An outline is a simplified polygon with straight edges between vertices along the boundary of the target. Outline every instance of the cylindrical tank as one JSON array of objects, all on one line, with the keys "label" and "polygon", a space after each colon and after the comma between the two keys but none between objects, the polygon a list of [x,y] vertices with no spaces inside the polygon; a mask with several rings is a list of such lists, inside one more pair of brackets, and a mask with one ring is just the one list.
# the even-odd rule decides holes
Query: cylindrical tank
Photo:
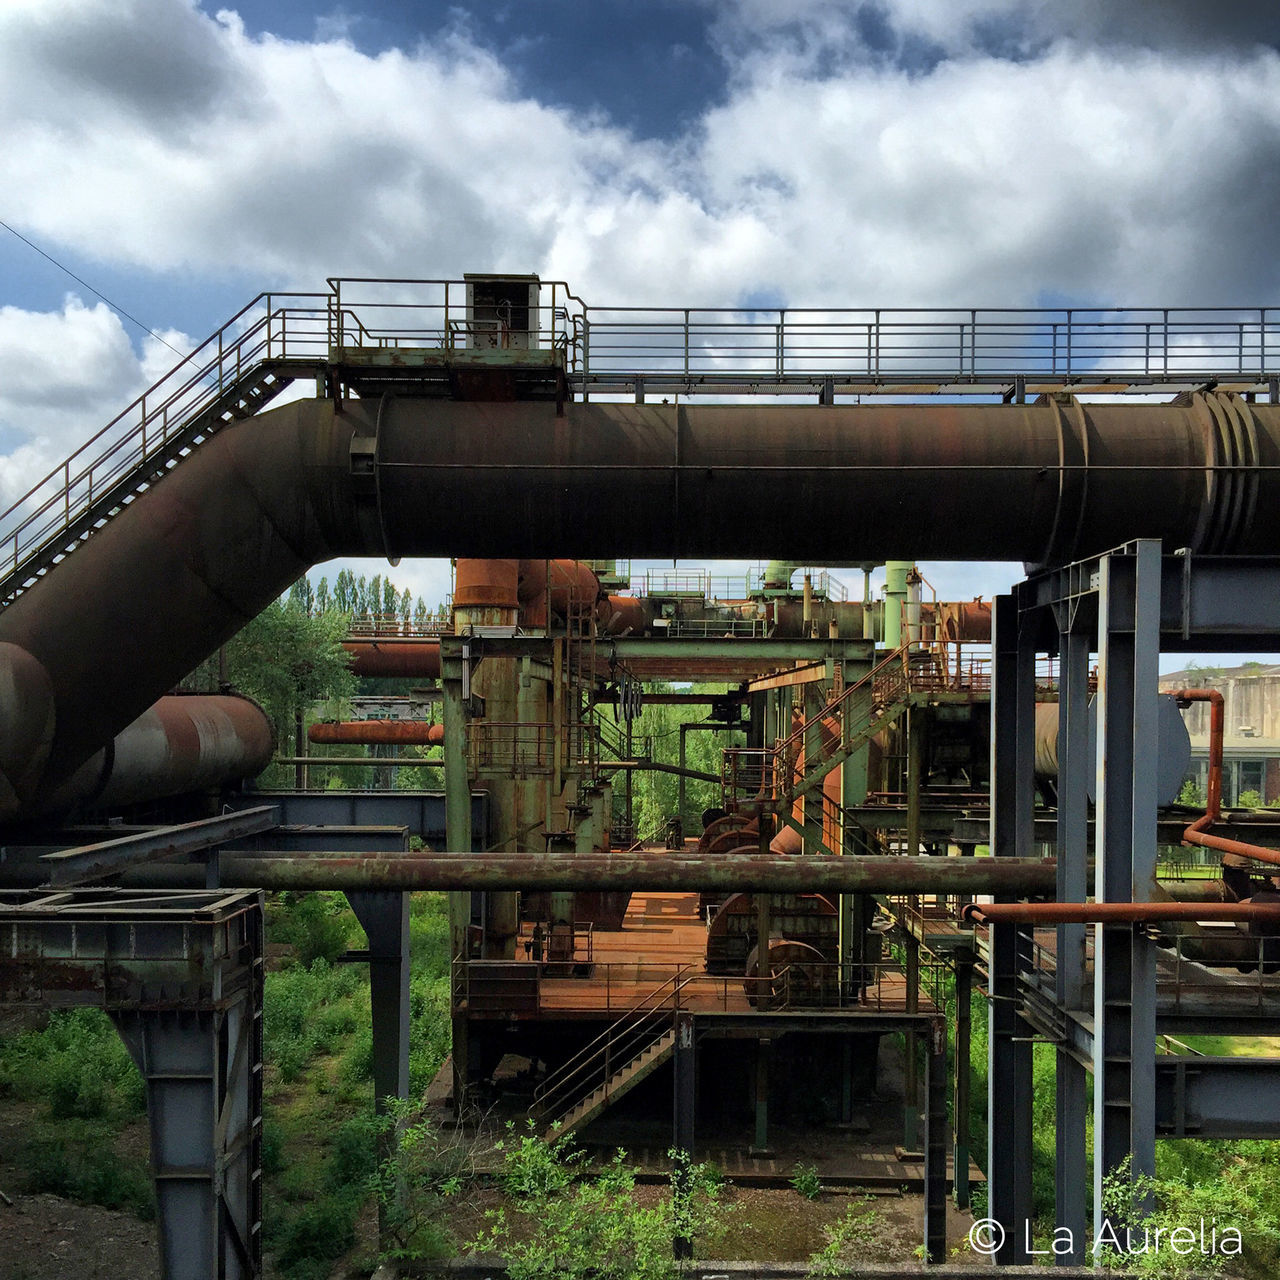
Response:
[{"label": "cylindrical tank", "polygon": [[[1138,750],[1150,750],[1154,745],[1157,761],[1157,802],[1165,805],[1176,799],[1188,771],[1190,760],[1190,739],[1185,723],[1173,697],[1159,694],[1155,744],[1136,744]],[[1057,703],[1037,703],[1035,709],[1035,773],[1041,777],[1056,778],[1058,773],[1058,749],[1059,707]],[[1089,709],[1088,751],[1090,760],[1096,757],[1097,731],[1097,699],[1091,699]],[[1090,770],[1088,776],[1088,797],[1091,803],[1096,800],[1096,771]]]}]

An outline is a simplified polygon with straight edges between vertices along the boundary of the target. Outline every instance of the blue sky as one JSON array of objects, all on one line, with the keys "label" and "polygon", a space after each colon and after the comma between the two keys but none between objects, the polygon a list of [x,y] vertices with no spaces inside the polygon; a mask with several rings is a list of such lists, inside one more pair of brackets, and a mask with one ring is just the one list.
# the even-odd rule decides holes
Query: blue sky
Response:
[{"label": "blue sky", "polygon": [[[1276,296],[1280,270],[1273,239],[1280,194],[1280,7],[1273,3],[1103,0],[542,0],[484,5],[377,0],[329,4],[163,0],[5,0],[0,18],[0,217],[177,346],[202,337],[262,288],[319,288],[328,274],[456,276],[467,270],[520,270],[568,280],[594,304],[737,305],[752,298],[796,306],[1257,304]],[[171,355],[11,235],[0,230],[0,498],[11,500],[165,369]],[[1017,567],[965,566],[931,571],[941,594],[962,597],[1008,585]],[[439,563],[404,565],[396,576],[431,598],[444,582]]]}]

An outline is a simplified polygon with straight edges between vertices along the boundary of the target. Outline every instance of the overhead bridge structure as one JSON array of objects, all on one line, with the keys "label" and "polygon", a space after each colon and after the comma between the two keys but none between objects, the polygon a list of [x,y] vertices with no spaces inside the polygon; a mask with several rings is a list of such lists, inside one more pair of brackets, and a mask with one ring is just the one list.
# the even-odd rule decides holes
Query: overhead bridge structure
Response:
[{"label": "overhead bridge structure", "polygon": [[[602,898],[664,873],[607,857],[608,783],[629,761],[576,750],[576,699],[603,684],[594,611],[624,616],[626,598],[534,583],[511,566],[563,557],[792,558],[799,564],[859,566],[898,557],[1023,561],[1027,580],[995,602],[989,683],[991,866],[889,868],[924,847],[918,801],[904,811],[905,840],[864,864],[868,751],[826,708],[874,667],[875,628],[817,627],[806,591],[803,635],[764,653],[728,629],[693,641],[668,633],[615,641],[608,676],[718,661],[739,674],[744,721],[722,708],[724,730],[745,727],[751,749],[793,741],[809,768],[829,757],[842,782],[830,794],[759,790],[743,799],[744,886],[757,889],[756,939],[771,939],[769,893],[831,893],[842,939],[870,936],[866,903],[887,884],[1043,898],[1052,875],[1059,903],[1157,903],[1156,669],[1160,650],[1280,649],[1280,310],[1114,311],[801,311],[591,308],[561,283],[478,276],[465,282],[333,280],[323,295],[263,295],[0,517],[0,820],[7,842],[33,856],[0,865],[0,906],[0,937],[30,937],[44,961],[57,954],[61,903],[45,896],[60,819],[218,785],[262,767],[252,710],[223,707],[232,744],[201,728],[186,755],[147,736],[161,698],[311,567],[338,556],[457,557],[491,566],[458,590],[455,631],[422,646],[441,685],[445,821],[442,856],[410,859],[402,833],[306,835],[302,795],[283,797],[275,836],[237,831],[219,844],[177,833],[63,862],[62,883],[166,883],[161,950],[193,867],[156,861],[165,852],[200,858],[192,915],[236,937],[243,952],[243,1000],[201,1003],[200,1035],[221,1036],[209,1088],[252,1138],[258,993],[252,897],[210,902],[208,888],[327,884],[350,889],[374,954],[380,1097],[404,1090],[406,889],[426,884],[454,891],[454,950],[465,979],[455,1003],[455,1055],[493,1048],[474,1013],[487,963],[519,966],[518,859],[525,852],[551,928],[568,923],[573,964],[573,890]],[[1033,925],[993,914],[983,944],[991,991],[990,1212],[1008,1232],[998,1262],[1028,1261],[1031,1039],[1049,1034],[1058,1046],[1058,1220],[1081,1240],[1090,1187],[1129,1157],[1147,1171],[1178,1075],[1156,1069],[1157,945],[1131,922],[1055,920],[1057,965],[1050,979],[1030,961]],[[197,1193],[217,1224],[194,1263],[166,1244],[166,1275],[258,1275],[254,1179],[226,1190],[211,1173]],[[1036,659],[1059,663],[1057,862],[1051,871],[1034,857]],[[900,1010],[909,1034],[930,1047],[928,1253],[941,1260],[945,1046],[918,1000]],[[920,725],[957,690],[911,683],[917,631],[885,649],[909,672],[892,718]],[[670,883],[710,892],[727,886],[733,863],[720,851],[671,863]],[[131,1044],[180,1053],[124,990],[110,1007]],[[687,1086],[698,1018],[676,1004],[661,1054]],[[873,961],[844,942],[835,987],[861,999]],[[527,824],[535,791],[476,782],[526,768],[546,779],[539,822]],[[814,859],[769,874],[771,822]],[[488,791],[502,863],[485,864],[474,792]],[[1094,1171],[1085,1168],[1085,1071],[1096,1074]],[[97,892],[64,900],[76,923],[114,908]],[[1088,734],[1089,667],[1098,662],[1096,746]],[[691,1094],[677,1108],[677,1140],[692,1146]],[[397,639],[396,671],[414,670],[413,641]],[[1212,1114],[1204,1132],[1232,1132],[1232,1115]],[[847,704],[867,720],[872,682]],[[192,1213],[191,1200],[170,1196],[161,1214]],[[1097,785],[1093,862],[1086,795]],[[1254,1073],[1276,1094],[1280,1066]],[[202,1141],[231,1141],[216,1119]]]}]

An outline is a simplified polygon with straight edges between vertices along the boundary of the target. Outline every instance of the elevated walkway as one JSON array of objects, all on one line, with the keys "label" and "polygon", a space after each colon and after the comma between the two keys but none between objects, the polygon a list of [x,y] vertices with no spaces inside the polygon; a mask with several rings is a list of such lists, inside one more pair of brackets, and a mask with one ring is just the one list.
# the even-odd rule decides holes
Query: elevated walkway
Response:
[{"label": "elevated walkway", "polygon": [[465,281],[330,279],[327,293],[262,294],[0,515],[0,606],[9,603],[223,427],[255,415],[299,379],[314,379],[315,394],[334,397],[395,393],[475,400],[629,398],[668,396],[812,395],[828,405],[841,396],[968,396],[1017,402],[1040,395],[1143,392],[1175,396],[1212,389],[1280,402],[1280,309],[1002,309],[600,308],[590,306],[562,282],[534,282],[538,302],[518,329],[498,321],[480,324],[469,313]]}]

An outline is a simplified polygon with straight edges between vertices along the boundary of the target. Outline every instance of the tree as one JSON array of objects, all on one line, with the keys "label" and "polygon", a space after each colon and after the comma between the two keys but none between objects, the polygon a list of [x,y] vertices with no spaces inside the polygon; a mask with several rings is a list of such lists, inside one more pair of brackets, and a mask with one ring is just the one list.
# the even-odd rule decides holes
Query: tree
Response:
[{"label": "tree", "polygon": [[428,618],[428,611],[424,600],[419,596],[413,612],[413,623],[416,628],[421,629],[425,628]]},{"label": "tree", "polygon": [[334,608],[338,611],[349,615],[357,611],[357,600],[356,583],[353,573],[345,568],[339,571],[335,581],[333,600]]},{"label": "tree", "polygon": [[315,592],[315,611],[322,614],[328,612],[333,606],[331,595],[327,578],[322,576]]},{"label": "tree", "polygon": [[295,605],[273,602],[227,644],[227,667],[230,680],[239,689],[261,703],[275,725],[279,741],[287,741],[297,712],[316,700],[349,697],[356,687],[342,643],[346,633],[346,617],[340,613],[310,615]]},{"label": "tree", "polygon": [[315,594],[308,578],[304,575],[293,584],[288,594],[288,599],[290,606],[297,608],[308,615],[314,611],[315,601]]}]

